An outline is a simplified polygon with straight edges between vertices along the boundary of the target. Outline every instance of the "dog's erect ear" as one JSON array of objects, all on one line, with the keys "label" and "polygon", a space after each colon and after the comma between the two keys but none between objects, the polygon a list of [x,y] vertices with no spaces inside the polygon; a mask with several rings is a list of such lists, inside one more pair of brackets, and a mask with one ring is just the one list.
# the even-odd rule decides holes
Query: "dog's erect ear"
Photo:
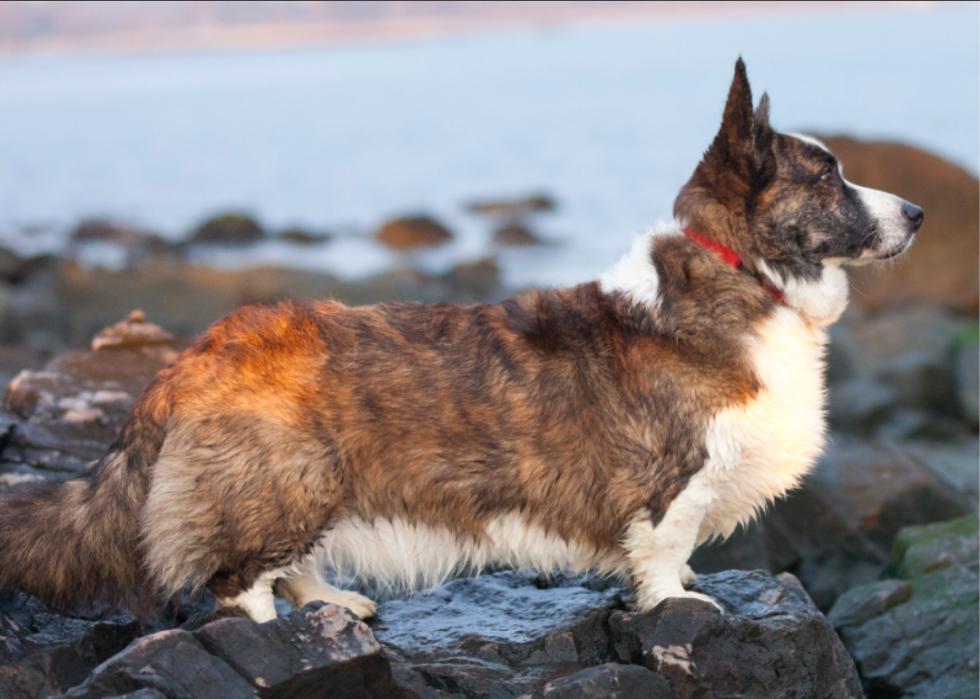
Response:
[{"label": "dog's erect ear", "polygon": [[754,144],[754,165],[753,188],[757,190],[763,189],[776,177],[777,164],[773,145],[775,133],[769,123],[769,98],[765,92],[755,113],[753,130]]},{"label": "dog's erect ear", "polygon": [[735,174],[745,181],[750,181],[754,170],[753,123],[753,111],[751,89],[748,80],[744,63],[740,57],[736,64],[734,77],[730,89],[720,130],[703,158],[702,165],[708,172],[728,173]]}]

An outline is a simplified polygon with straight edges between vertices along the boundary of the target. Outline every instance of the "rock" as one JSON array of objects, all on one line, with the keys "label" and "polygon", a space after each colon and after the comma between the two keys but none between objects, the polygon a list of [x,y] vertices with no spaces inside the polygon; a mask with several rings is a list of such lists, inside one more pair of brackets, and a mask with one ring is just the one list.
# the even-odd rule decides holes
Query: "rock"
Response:
[{"label": "rock", "polygon": [[556,203],[549,195],[539,194],[517,199],[509,199],[478,201],[467,204],[466,209],[472,213],[493,216],[508,221],[518,221],[530,213],[552,211],[556,209]]},{"label": "rock", "polygon": [[908,145],[878,141],[864,142],[845,137],[822,137],[823,141],[841,158],[848,179],[858,184],[891,192],[924,208],[925,219],[914,244],[898,265],[848,268],[854,287],[852,301],[872,311],[901,302],[919,301],[944,304],[976,318],[980,305],[980,188],[977,178],[963,169],[929,153]]},{"label": "rock", "polygon": [[90,351],[76,350],[59,355],[40,371],[24,370],[7,387],[2,406],[11,416],[7,427],[9,435],[0,458],[3,470],[28,475],[46,476],[59,471],[63,477],[84,467],[88,462],[101,457],[116,437],[135,398],[158,371],[172,363],[190,342],[174,338],[149,322],[138,311],[122,322],[102,331],[92,343],[100,349]]},{"label": "rock", "polygon": [[97,697],[152,690],[170,699],[205,697],[262,697],[266,699],[313,699],[325,696],[389,699],[409,699],[416,694],[396,685],[391,676],[390,666],[371,630],[344,608],[317,602],[266,624],[258,624],[248,619],[226,616],[191,633],[185,630],[165,630],[142,638],[100,666],[81,685],[69,691],[66,697]]},{"label": "rock", "polygon": [[425,687],[452,696],[515,696],[535,689],[546,682],[610,660],[608,617],[612,609],[622,609],[625,591],[609,581],[536,575],[526,571],[508,571],[455,580],[406,600],[396,599],[379,604],[375,634],[391,655],[395,673],[413,688]]},{"label": "rock", "polygon": [[522,246],[539,245],[544,244],[542,240],[525,226],[520,224],[508,224],[496,229],[493,234],[492,242],[498,245],[515,247]]},{"label": "rock", "polygon": [[847,591],[837,602],[828,615],[856,662],[869,699],[888,697],[962,699],[974,699],[980,681],[980,624],[977,613],[980,596],[978,589],[978,569],[980,565],[978,550],[978,517],[972,514],[952,521],[902,529],[896,538],[889,571],[899,578],[867,584]]},{"label": "rock", "polygon": [[614,612],[610,618],[611,638],[619,661],[643,665],[668,680],[673,697],[729,696],[769,698],[782,696],[823,698],[863,697],[855,666],[837,636],[794,577],[786,573],[775,577],[762,572],[730,572],[700,578],[693,588],[716,599],[728,612],[723,616],[712,606],[699,600],[669,599],[647,614]]},{"label": "rock", "polygon": [[81,699],[94,699],[136,692],[143,689],[155,690],[169,699],[195,699],[202,696],[211,699],[255,699],[256,687],[248,682],[232,667],[220,659],[208,653],[192,634],[180,629],[160,632],[138,639],[122,652],[102,664],[81,684],[68,691],[64,698]]},{"label": "rock", "polygon": [[520,699],[673,699],[674,695],[670,690],[668,682],[661,676],[643,667],[635,665],[620,665],[611,663],[588,669],[548,683],[533,693],[522,695]]},{"label": "rock", "polygon": [[314,233],[301,229],[295,228],[291,228],[281,232],[278,236],[280,240],[297,245],[310,245],[323,243],[330,239],[330,235],[323,233]]},{"label": "rock", "polygon": [[4,246],[0,246],[0,279],[8,283],[12,283],[19,277],[24,261],[17,253]]},{"label": "rock", "polygon": [[193,231],[188,242],[200,244],[231,245],[246,245],[255,243],[265,238],[265,233],[254,219],[246,215],[230,213],[217,216],[206,221]]},{"label": "rock", "polygon": [[177,339],[158,325],[146,322],[145,313],[138,309],[131,312],[124,320],[105,328],[97,333],[91,342],[91,349],[95,351],[106,348],[131,348],[158,345],[173,345]]},{"label": "rock", "polygon": [[59,616],[49,611],[37,601],[10,590],[2,590],[0,596],[0,695],[6,699],[39,699],[63,692],[83,681],[94,668],[121,650],[138,635],[140,628],[137,622],[124,615],[93,619]]},{"label": "rock", "polygon": [[[975,432],[980,426],[980,345],[975,337],[966,337],[956,343],[954,351],[953,368],[953,375],[955,387],[955,400],[960,414]],[[970,335],[976,335],[976,326],[974,326]]]},{"label": "rock", "polygon": [[430,217],[423,215],[416,215],[393,219],[385,223],[375,234],[374,238],[387,246],[396,250],[407,250],[422,247],[430,247],[444,244],[452,239],[452,233],[444,226]]},{"label": "rock", "polygon": [[134,229],[116,225],[108,221],[97,219],[90,219],[80,222],[70,236],[70,240],[74,242],[113,242],[125,246],[135,245],[143,235]]}]

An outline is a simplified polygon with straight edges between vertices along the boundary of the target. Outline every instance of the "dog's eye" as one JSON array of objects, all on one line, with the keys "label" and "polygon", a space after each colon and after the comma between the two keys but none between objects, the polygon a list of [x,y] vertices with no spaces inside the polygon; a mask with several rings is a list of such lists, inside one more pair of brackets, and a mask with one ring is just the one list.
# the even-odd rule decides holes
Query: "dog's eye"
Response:
[{"label": "dog's eye", "polygon": [[829,169],[820,177],[820,182],[827,185],[835,185],[837,178],[835,169]]}]

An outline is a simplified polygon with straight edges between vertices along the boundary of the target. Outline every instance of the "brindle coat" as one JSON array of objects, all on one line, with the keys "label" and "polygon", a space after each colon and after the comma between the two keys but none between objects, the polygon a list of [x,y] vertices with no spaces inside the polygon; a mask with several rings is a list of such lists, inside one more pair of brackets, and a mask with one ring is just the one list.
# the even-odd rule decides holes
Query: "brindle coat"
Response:
[{"label": "brindle coat", "polygon": [[674,212],[702,234],[739,252],[744,265],[736,269],[685,236],[657,239],[649,259],[659,281],[658,303],[651,307],[592,282],[568,289],[526,292],[496,305],[383,304],[353,309],[329,300],[243,308],[216,323],[145,390],[109,454],[73,481],[0,500],[0,584],[25,590],[60,608],[101,597],[117,603],[175,594],[185,583],[210,586],[219,597],[231,598],[251,587],[260,574],[289,565],[311,552],[322,534],[343,519],[398,519],[479,540],[489,518],[515,512],[550,535],[606,551],[621,549],[627,528],[638,515],[655,525],[708,458],[705,430],[713,415],[752,402],[762,385],[741,338],[776,311],[780,303],[763,288],[760,258],[779,274],[818,279],[823,258],[861,256],[872,221],[862,206],[846,206],[847,189],[819,189],[834,157],[812,144],[774,132],[768,125],[768,98],[753,115],[748,80],[739,60],[720,132],[677,200]]}]

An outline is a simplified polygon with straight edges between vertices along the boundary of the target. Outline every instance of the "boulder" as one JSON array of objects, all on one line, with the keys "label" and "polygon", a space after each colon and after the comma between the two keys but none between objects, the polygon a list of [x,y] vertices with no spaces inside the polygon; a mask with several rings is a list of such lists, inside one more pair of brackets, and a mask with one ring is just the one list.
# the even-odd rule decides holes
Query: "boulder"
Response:
[{"label": "boulder", "polygon": [[894,578],[862,585],[844,593],[827,615],[856,661],[868,699],[913,698],[974,699],[980,684],[980,624],[977,613],[980,597],[977,584],[978,556],[978,517],[972,514],[956,520],[902,529],[896,538],[889,571]]},{"label": "boulder", "polygon": [[298,228],[290,228],[281,232],[278,237],[282,241],[297,245],[311,245],[323,243],[330,239],[330,235],[326,233],[316,233]]},{"label": "boulder", "polygon": [[475,201],[466,205],[466,209],[472,213],[492,216],[505,221],[518,221],[524,218],[527,214],[535,212],[546,212],[555,210],[557,206],[553,198],[545,194],[537,194],[517,199],[504,199]]},{"label": "boulder", "polygon": [[451,240],[453,236],[449,229],[429,216],[421,215],[416,215],[392,219],[383,224],[374,236],[376,240],[395,250],[406,250],[441,245]]},{"label": "boulder", "polygon": [[76,350],[59,355],[39,371],[23,370],[11,381],[3,399],[0,427],[6,426],[7,432],[0,460],[5,475],[19,475],[27,480],[50,476],[66,477],[103,455],[118,433],[135,398],[158,371],[172,363],[189,342],[174,337],[147,321],[141,311],[133,311],[125,320],[99,332],[92,342],[93,350]]},{"label": "boulder", "polygon": [[692,588],[715,598],[727,612],[723,615],[709,603],[690,599],[669,599],[648,613],[614,612],[610,619],[611,638],[618,661],[643,665],[666,679],[673,697],[733,696],[764,699],[781,696],[819,699],[863,696],[855,666],[837,635],[792,575],[773,576],[762,572],[733,571],[700,578]]},{"label": "boulder", "polygon": [[139,624],[126,615],[83,617],[58,615],[48,610],[36,600],[10,590],[1,590],[0,596],[0,695],[6,699],[40,699],[61,693],[82,682],[95,667],[126,647],[140,632]]},{"label": "boulder", "polygon": [[532,693],[523,695],[518,699],[673,699],[674,695],[671,691],[668,682],[661,676],[641,666],[610,663],[588,669],[548,683]]},{"label": "boulder", "polygon": [[515,247],[537,245],[543,245],[543,241],[527,227],[519,223],[511,223],[500,227],[495,230],[492,237],[492,242],[500,246]]},{"label": "boulder", "polygon": [[154,690],[169,699],[260,697],[264,699],[317,699],[323,696],[369,699],[410,699],[416,694],[395,684],[386,657],[370,629],[344,608],[321,603],[313,603],[288,615],[261,625],[245,618],[224,618],[205,625],[193,633],[181,629],[163,631],[141,638],[97,668],[82,684],[70,690],[65,696],[82,699]]},{"label": "boulder", "polygon": [[953,374],[956,405],[960,415],[973,430],[977,431],[980,426],[980,344],[977,337],[977,329],[975,325],[958,337],[953,349]]},{"label": "boulder", "polygon": [[266,234],[258,223],[251,216],[235,213],[228,213],[211,218],[199,225],[189,236],[188,242],[196,244],[227,245],[239,246],[253,244],[265,238]]},{"label": "boulder", "polygon": [[975,317],[980,308],[980,182],[969,172],[935,155],[909,145],[879,141],[862,141],[840,136],[821,138],[841,160],[847,178],[857,184],[891,192],[923,208],[925,219],[914,244],[897,265],[848,268],[855,287],[852,300],[867,309],[874,310],[895,304],[916,301],[944,304]]}]

